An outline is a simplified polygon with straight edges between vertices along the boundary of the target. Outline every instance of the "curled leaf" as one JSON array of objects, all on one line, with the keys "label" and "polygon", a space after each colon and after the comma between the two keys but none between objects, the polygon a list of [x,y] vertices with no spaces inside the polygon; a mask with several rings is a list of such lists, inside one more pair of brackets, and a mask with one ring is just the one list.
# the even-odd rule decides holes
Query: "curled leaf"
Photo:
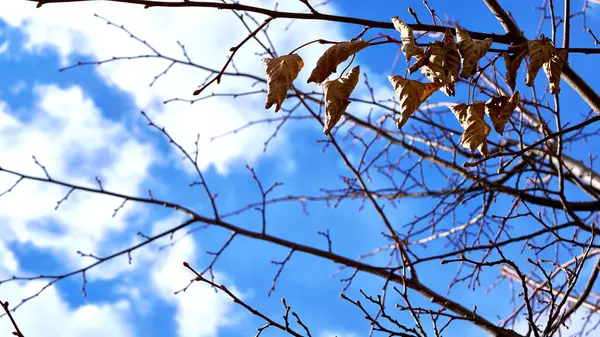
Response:
[{"label": "curled leaf", "polygon": [[448,83],[443,87],[441,89],[446,95],[451,96],[455,96],[454,83],[459,81],[459,74],[461,67],[461,60],[457,45],[451,32],[448,28],[444,35],[443,41],[444,57],[444,69],[446,77]]},{"label": "curled leaf", "polygon": [[457,42],[458,49],[463,60],[462,65],[462,70],[460,73],[460,77],[467,78],[474,74],[476,70],[478,62],[487,52],[491,46],[492,42],[492,38],[487,38],[481,41],[473,41],[467,32],[457,25],[456,32],[458,39],[458,44]]},{"label": "curled leaf", "polygon": [[463,103],[450,108],[455,115],[464,131],[461,137],[460,145],[471,150],[472,154],[477,148],[483,156],[489,153],[486,140],[491,130],[488,124],[484,121],[485,107],[484,102],[475,102],[469,106]]},{"label": "curled leaf", "polygon": [[567,50],[563,49],[554,54],[550,61],[544,63],[544,70],[549,81],[550,92],[553,94],[558,94],[560,91],[560,77],[562,72],[562,68],[566,60],[568,54]]},{"label": "curled leaf", "polygon": [[311,74],[307,81],[307,84],[313,82],[319,84],[325,81],[329,76],[337,71],[337,66],[348,59],[352,55],[365,48],[370,44],[362,39],[357,41],[341,42],[334,45],[325,51],[325,52],[319,59],[315,68],[313,69]]},{"label": "curled leaf", "polygon": [[526,77],[526,86],[532,87],[535,79],[539,70],[543,65],[545,63],[551,60],[552,57],[555,52],[555,48],[552,44],[550,39],[544,37],[540,40],[532,40],[528,41],[529,66],[528,71]]},{"label": "curled leaf", "polygon": [[520,100],[520,93],[516,90],[511,97],[504,96],[498,97],[493,97],[488,100],[485,105],[485,113],[489,116],[492,121],[494,128],[499,134],[503,134],[505,126],[508,121],[513,113],[518,104]]},{"label": "curled leaf", "polygon": [[266,73],[268,90],[267,95],[267,99],[265,109],[269,109],[274,104],[276,105],[275,112],[279,111],[283,102],[287,96],[287,92],[291,87],[293,82],[304,65],[302,58],[296,54],[277,57],[278,58],[267,58],[263,59]]},{"label": "curled leaf", "polygon": [[347,74],[338,79],[326,82],[323,86],[325,98],[325,105],[326,109],[325,114],[324,135],[329,135],[330,131],[340,119],[347,107],[350,103],[349,98],[351,94],[358,82],[360,71],[360,66],[355,67]]},{"label": "curled leaf", "polygon": [[401,33],[401,40],[402,42],[401,51],[405,54],[407,63],[412,57],[420,56],[424,54],[423,48],[417,46],[415,40],[412,28],[403,21],[396,16],[391,18],[391,19],[395,29]]},{"label": "curled leaf", "polygon": [[400,110],[401,116],[395,120],[398,128],[401,128],[407,122],[409,118],[426,99],[442,86],[442,83],[423,83],[418,81],[405,79],[401,76],[396,76],[390,75],[388,78],[392,85],[394,86],[395,92],[400,101]]},{"label": "curled leaf", "polygon": [[527,49],[520,52],[516,52],[511,55],[507,52],[503,53],[506,69],[506,73],[505,78],[507,83],[512,90],[514,90],[516,85],[516,79],[518,70],[524,58],[527,54]]},{"label": "curled leaf", "polygon": [[455,96],[455,83],[449,82],[451,83],[447,83],[439,89],[448,96]]},{"label": "curled leaf", "polygon": [[417,56],[415,56],[416,60],[416,62],[409,67],[408,68],[409,74],[412,74],[418,70],[425,66],[428,61],[432,51],[431,48],[427,48],[424,53],[424,54]]},{"label": "curled leaf", "polygon": [[447,29],[444,35],[443,42],[443,48],[445,53],[444,62],[444,69],[451,82],[455,82],[459,81],[459,74],[461,67],[461,60],[457,45],[451,32],[450,29]]},{"label": "curled leaf", "polygon": [[443,47],[441,43],[436,41],[428,47],[429,50],[427,54],[427,58],[424,64],[421,68],[421,72],[432,82],[446,82],[446,77],[444,67],[445,53]]}]

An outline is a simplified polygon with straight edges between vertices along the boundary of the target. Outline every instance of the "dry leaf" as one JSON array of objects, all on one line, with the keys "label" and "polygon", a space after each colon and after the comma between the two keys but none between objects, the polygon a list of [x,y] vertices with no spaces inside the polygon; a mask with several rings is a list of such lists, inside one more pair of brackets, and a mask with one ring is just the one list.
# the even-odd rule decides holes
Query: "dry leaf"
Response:
[{"label": "dry leaf", "polygon": [[467,78],[474,74],[479,60],[484,56],[491,46],[492,42],[491,37],[481,41],[473,41],[469,35],[468,32],[457,26],[456,31],[458,41],[457,45],[463,60],[462,65],[462,70],[460,73],[460,77]]},{"label": "dry leaf", "polygon": [[524,58],[527,54],[527,50],[520,52],[516,52],[509,56],[508,51],[503,53],[506,69],[506,74],[505,78],[507,83],[512,90],[514,90],[516,85],[516,79],[518,70]]},{"label": "dry leaf", "polygon": [[422,56],[416,56],[417,60],[413,65],[408,68],[410,74],[414,73],[418,68],[431,82],[442,82],[444,85],[441,89],[447,96],[455,96],[454,83],[458,81],[461,64],[460,57],[457,47],[451,32],[447,30],[442,41],[436,41],[429,45],[429,46]]},{"label": "dry leaf", "polygon": [[401,33],[401,40],[402,42],[401,51],[405,54],[407,63],[413,57],[420,56],[424,54],[423,48],[417,46],[415,40],[412,28],[410,27],[403,21],[396,16],[391,18],[395,29]]},{"label": "dry leaf", "polygon": [[446,84],[440,88],[441,91],[448,96],[455,96],[455,83],[450,83],[446,83]]},{"label": "dry leaf", "polygon": [[451,96],[455,96],[454,83],[459,81],[459,74],[461,67],[461,60],[457,45],[451,32],[448,28],[444,35],[443,41],[444,57],[444,69],[446,77],[448,83],[443,87],[441,89],[446,95]]},{"label": "dry leaf", "polygon": [[461,137],[460,145],[471,150],[472,154],[477,148],[483,156],[489,153],[486,140],[491,130],[488,124],[484,121],[485,107],[484,102],[475,102],[471,105],[459,104],[451,108],[452,111],[455,115],[464,131]]},{"label": "dry leaf", "polygon": [[425,66],[428,61],[430,55],[432,51],[431,48],[427,48],[424,53],[424,54],[417,56],[415,56],[416,60],[416,62],[409,67],[408,68],[409,74],[412,74],[418,70]]},{"label": "dry leaf", "polygon": [[549,81],[550,90],[552,94],[558,94],[560,91],[560,79],[562,71],[562,68],[566,60],[568,54],[568,50],[564,49],[559,51],[552,57],[550,61],[544,63],[544,70]]},{"label": "dry leaf", "polygon": [[348,59],[349,57],[368,46],[368,42],[362,40],[357,41],[343,42],[334,45],[325,51],[325,53],[321,56],[307,81],[307,84],[313,82],[319,84],[325,81],[329,76],[337,71],[337,66]]},{"label": "dry leaf", "polygon": [[459,81],[459,74],[461,67],[461,60],[456,43],[454,37],[449,29],[447,29],[444,35],[443,42],[443,46],[445,53],[444,68],[448,77],[451,82],[455,82]]},{"label": "dry leaf", "polygon": [[293,82],[304,65],[302,58],[296,54],[277,57],[278,58],[267,58],[263,59],[266,73],[268,90],[265,109],[269,109],[274,104],[276,105],[275,112],[279,111],[283,102],[287,96],[287,92],[291,87]]},{"label": "dry leaf", "polygon": [[425,62],[423,67],[421,67],[421,71],[430,81],[435,82],[439,82],[446,83],[446,77],[444,67],[445,53],[443,47],[441,43],[436,41],[428,47],[429,50],[427,59]]},{"label": "dry leaf", "polygon": [[324,135],[329,135],[330,131],[338,122],[350,103],[349,98],[351,94],[358,82],[360,71],[360,66],[355,67],[347,74],[338,79],[326,82],[323,86],[325,98],[325,105],[326,109],[325,114]]},{"label": "dry leaf", "polygon": [[551,40],[544,37],[540,40],[532,40],[528,41],[529,66],[528,71],[526,77],[526,86],[532,87],[535,79],[539,70],[543,65],[545,63],[551,60],[552,57],[555,52],[555,49],[551,42]]},{"label": "dry leaf", "polygon": [[441,87],[442,83],[423,83],[418,81],[405,79],[401,76],[395,76],[391,75],[387,77],[393,86],[394,86],[395,92],[400,101],[400,110],[401,116],[396,121],[397,127],[400,128],[407,122],[409,118],[423,102],[437,90]]},{"label": "dry leaf", "polygon": [[493,97],[488,100],[485,105],[485,113],[489,116],[492,121],[494,128],[499,134],[503,134],[505,126],[508,121],[513,113],[518,104],[520,100],[520,93],[516,90],[511,97],[504,96],[498,97]]}]

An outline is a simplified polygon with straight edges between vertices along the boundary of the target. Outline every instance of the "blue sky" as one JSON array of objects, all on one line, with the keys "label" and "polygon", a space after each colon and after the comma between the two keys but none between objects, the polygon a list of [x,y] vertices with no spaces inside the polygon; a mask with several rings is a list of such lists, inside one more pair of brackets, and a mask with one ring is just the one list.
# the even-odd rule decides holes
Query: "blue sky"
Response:
[{"label": "blue sky", "polygon": [[[61,68],[77,62],[149,53],[143,45],[96,17],[95,13],[124,26],[169,56],[184,59],[176,40],[184,44],[190,56],[198,63],[220,69],[229,48],[245,37],[246,30],[229,11],[144,9],[133,6],[107,3],[50,5],[35,10],[35,4],[16,0],[0,3],[0,167],[38,176],[43,174],[30,156],[35,155],[54,178],[95,187],[95,176],[101,177],[104,188],[132,195],[146,196],[149,188],[156,198],[180,203],[210,217],[211,207],[201,187],[188,187],[196,178],[189,166],[159,132],[149,127],[140,113],[142,109],[187,149],[193,152],[196,135],[200,133],[200,163],[223,215],[260,199],[260,193],[245,165],[252,165],[265,185],[284,182],[271,196],[322,195],[320,188],[343,188],[340,175],[350,175],[338,155],[330,148],[322,152],[322,129],[313,119],[286,123],[263,154],[263,146],[276,124],[260,124],[214,141],[208,140],[253,120],[277,116],[264,109],[264,95],[208,99],[192,105],[180,102],[161,103],[172,98],[191,98],[191,91],[207,77],[204,71],[177,65],[150,87],[153,78],[168,66],[168,61],[152,59],[127,60],[57,72]],[[180,265],[184,260],[201,270],[212,260],[205,252],[218,250],[231,233],[212,227],[190,236],[176,233],[177,244],[161,249],[172,241],[165,239],[133,253],[131,266],[124,256],[89,271],[86,297],[81,296],[82,275],[63,279],[15,312],[15,316],[26,336],[164,336],[195,337],[252,335],[263,322],[203,284],[196,283],[185,293],[173,296],[173,292],[185,286],[192,275]],[[55,212],[56,203],[69,189],[25,181],[0,199],[0,279],[16,275],[60,274],[87,265],[94,260],[77,255],[77,250],[102,256],[142,241],[135,233],[154,234],[185,221],[183,215],[166,209],[127,202],[114,218],[113,211],[122,203],[121,199],[74,192]],[[271,261],[283,261],[289,251],[251,239],[237,237],[215,265],[216,278],[253,306],[278,321],[284,312],[279,298],[284,297],[318,337],[365,337],[369,327],[360,312],[338,297],[350,269],[332,277],[338,266],[306,255],[294,254],[278,281],[274,295],[266,297],[277,268]],[[337,209],[321,203],[307,203],[308,217],[298,202],[276,204],[267,209],[268,233],[324,248],[327,242],[315,232],[330,229],[335,253],[355,258],[386,243],[379,233],[385,229],[370,205],[358,213],[360,201],[344,201]],[[313,39],[344,40],[358,33],[362,27],[321,22],[295,22],[286,30],[287,20],[276,20],[269,29],[272,42],[281,54]],[[395,15],[413,23],[405,8],[412,5],[424,23],[429,17],[421,1],[376,1],[333,2],[320,10],[384,21]],[[482,1],[429,1],[438,13],[448,13],[470,30],[504,33]],[[483,289],[472,292],[459,284],[450,295],[493,320],[510,312],[505,286],[495,289],[482,302],[482,290],[498,276],[492,270],[482,276]],[[361,52],[356,61],[368,75],[378,97],[387,98],[394,94],[387,81],[397,52],[394,46],[382,46]],[[522,1],[503,1],[528,37],[533,37],[539,22],[538,1],[524,6]],[[45,282],[12,282],[0,285],[0,299],[14,304],[38,292]],[[426,200],[403,200],[394,208],[389,204],[385,212],[401,226],[431,206]],[[456,267],[424,264],[420,272],[429,287],[444,290]],[[594,89],[600,87],[600,67],[588,66],[597,56],[572,55],[570,61]],[[241,70],[260,75],[263,70],[255,43],[239,51],[234,63]],[[347,293],[356,300],[361,288],[375,296],[381,288],[382,280],[359,273]],[[574,112],[565,121],[577,121],[590,109],[563,83],[563,99]],[[216,92],[246,92],[252,81],[224,77],[222,83],[208,90]],[[252,211],[227,219],[248,229],[261,230],[260,213]],[[326,47],[314,45],[301,51],[306,65],[300,76],[305,76]],[[485,336],[479,329],[459,323],[449,329],[448,336],[467,331],[469,336]],[[591,47],[591,38],[577,30],[572,47]],[[589,12],[588,26],[600,33],[597,6]],[[15,176],[0,172],[0,190],[5,190],[15,182]],[[287,1],[278,8],[304,11],[300,1]],[[345,142],[353,161],[361,154],[359,145]],[[13,331],[7,319],[0,319],[0,337]],[[443,245],[432,245],[420,251],[430,255],[442,250]],[[577,158],[600,149],[592,144],[589,150],[572,152]],[[385,264],[387,253],[367,260],[375,264]],[[446,110],[448,125],[458,129],[458,121]],[[366,116],[359,103],[353,103],[351,112]],[[367,96],[366,85],[357,86],[356,96]],[[426,305],[428,301],[414,293],[413,303]],[[270,328],[261,336],[283,336]],[[395,65],[395,74],[404,72],[405,63]],[[271,8],[271,1],[251,2]],[[580,29],[580,21],[573,21],[574,30]],[[391,295],[388,302],[400,301],[399,297]],[[409,316],[396,316],[410,324]],[[432,99],[445,99],[439,92]],[[301,88],[313,88],[298,81]],[[573,1],[576,10],[580,1]]]}]

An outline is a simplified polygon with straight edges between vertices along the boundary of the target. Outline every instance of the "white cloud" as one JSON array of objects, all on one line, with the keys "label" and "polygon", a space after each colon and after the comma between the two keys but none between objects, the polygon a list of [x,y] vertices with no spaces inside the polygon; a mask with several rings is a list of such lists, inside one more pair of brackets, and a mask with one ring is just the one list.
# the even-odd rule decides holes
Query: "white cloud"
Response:
[{"label": "white cloud", "polygon": [[131,302],[131,307],[138,313],[142,315],[146,315],[152,312],[152,298],[148,296],[143,292],[139,286],[139,281],[132,285],[126,284],[121,284],[116,287],[115,292],[117,294],[120,296],[124,296],[128,298],[129,302]]},{"label": "white cloud", "polygon": [[[169,56],[183,59],[177,40],[185,44],[189,55],[196,63],[220,69],[230,48],[248,34],[231,12],[208,9],[144,9],[140,6],[100,2],[80,4],[47,5],[35,10],[35,3],[17,2],[10,5],[0,5],[0,18],[26,35],[25,48],[34,53],[46,53],[48,49],[58,52],[64,65],[83,59],[100,59],[149,53],[148,49],[119,30],[92,16],[97,13],[129,29]],[[149,148],[133,139],[119,124],[105,120],[93,103],[77,88],[62,90],[55,87],[42,87],[37,91],[40,98],[33,120],[26,123],[14,116],[18,114],[0,102],[0,146],[11,150],[3,155],[0,163],[40,176],[41,172],[31,161],[30,154],[35,154],[49,169],[51,174],[66,180],[89,184],[97,173],[105,178],[105,188],[117,187],[120,191],[135,193],[146,176],[153,154]],[[167,129],[186,149],[191,150],[197,134],[201,135],[201,163],[204,168],[213,164],[220,173],[226,173],[232,163],[253,161],[259,154],[273,126],[260,125],[208,144],[210,138],[240,126],[251,120],[275,116],[273,110],[264,110],[264,95],[234,100],[204,100],[193,105],[174,103],[162,105],[162,101],[174,97],[191,98],[191,93],[206,77],[206,72],[176,65],[152,87],[147,86],[169,63],[155,58],[109,63],[97,68],[98,73],[112,87],[129,95],[138,108],[144,110],[159,124]],[[31,242],[37,246],[49,248],[62,255],[71,254],[72,261],[82,261],[73,253],[76,249],[97,254],[110,235],[124,228],[126,216],[136,209],[129,203],[116,220],[111,220],[112,210],[120,204],[119,200],[74,192],[58,213],[53,211],[53,204],[67,193],[65,188],[24,182],[15,189],[8,198],[1,200],[0,219],[9,222],[8,241]],[[160,255],[151,272],[152,282],[156,295],[175,306],[179,337],[216,336],[219,328],[238,323],[235,306],[230,298],[201,283],[193,284],[185,294],[172,295],[191,279],[190,272],[181,265],[186,260],[195,265],[196,245],[188,236]],[[269,28],[271,40],[281,54],[313,39],[340,40],[344,38],[338,25],[319,21],[297,21],[285,32],[287,21],[277,20]],[[262,56],[255,55],[257,43],[252,42],[238,52],[234,64],[243,72],[260,75],[263,71]],[[206,92],[248,91],[252,81],[226,77]],[[300,51],[306,65],[299,78],[306,79],[316,61],[327,46],[314,44]],[[271,150],[285,156],[286,135],[283,131],[271,145]],[[279,10],[305,9],[300,1],[281,3]],[[245,3],[273,8],[275,1],[256,0]],[[230,290],[238,294],[236,287],[221,274],[217,273],[217,280],[228,285]],[[0,188],[10,186],[15,179],[0,175]],[[49,289],[46,297],[58,304],[59,296]],[[23,318],[30,324],[35,324],[36,316]],[[109,312],[117,312],[122,306],[115,306]],[[39,310],[38,303],[27,308]],[[331,6],[324,11],[334,13]],[[107,269],[117,268],[114,262]],[[300,79],[297,84],[307,87]],[[112,337],[120,334],[103,333]],[[10,139],[11,145],[1,143]]]},{"label": "white cloud", "polygon": [[1,45],[0,43],[0,54],[3,54],[7,52],[10,44],[8,41],[4,41]]},{"label": "white cloud", "polygon": [[[102,178],[104,188],[124,193],[136,194],[147,175],[147,171],[153,160],[153,150],[149,145],[141,143],[130,135],[122,125],[104,118],[92,101],[77,86],[63,89],[51,85],[35,87],[36,103],[31,112],[11,111],[6,103],[0,102],[0,146],[3,150],[0,166],[36,176],[43,176],[43,172],[31,159],[32,154],[46,167],[52,178],[88,186],[95,186],[94,177],[98,176]],[[55,204],[67,194],[68,188],[25,180],[0,200],[0,217],[5,225],[2,240],[10,242],[31,243],[40,248],[50,249],[66,262],[68,267],[90,262],[77,256],[76,250],[99,255],[111,249],[110,245],[104,245],[110,233],[117,233],[124,229],[126,217],[140,211],[142,207],[133,204],[127,205],[113,218],[113,211],[123,201],[112,197],[74,191],[56,212]],[[0,177],[0,189],[6,190],[17,180],[18,176],[2,173]]]},{"label": "white cloud", "polygon": [[[108,27],[102,20],[92,17],[96,13],[126,27],[167,55],[183,59],[177,40],[185,44],[189,55],[197,63],[220,69],[229,54],[228,50],[247,35],[245,28],[230,11],[210,9],[144,9],[140,6],[100,2],[80,4],[52,4],[36,9],[34,3],[23,2],[7,6],[0,11],[0,16],[12,26],[20,28],[27,36],[25,47],[38,52],[46,48],[53,48],[61,55],[66,65],[81,57],[73,54],[83,54],[95,59],[151,53],[147,48],[114,27]],[[209,99],[192,105],[179,103],[160,104],[164,100],[175,97],[191,98],[191,92],[206,78],[206,72],[183,66],[175,66],[151,88],[148,84],[169,65],[168,61],[153,59],[139,59],[105,64],[97,70],[110,85],[131,95],[137,106],[148,111],[158,123],[166,127],[186,149],[193,150],[193,142],[199,132],[203,143],[200,158],[203,167],[213,164],[220,173],[226,173],[230,165],[240,160],[250,162],[260,154],[273,125],[258,125],[232,136],[207,144],[210,138],[240,126],[251,120],[274,116],[273,111],[264,110],[264,94],[235,100],[227,99]],[[333,40],[343,40],[339,25],[320,21],[297,21],[285,32],[286,20],[274,20],[269,30],[271,40],[281,54],[318,37]],[[240,71],[252,74],[260,74],[264,71],[260,56],[254,54],[258,50],[258,44],[252,41],[238,52],[234,61]],[[206,92],[248,91],[253,81],[224,77],[220,85],[215,85]],[[299,51],[307,64],[300,77],[305,78],[326,46],[314,44]],[[305,10],[304,5],[299,1],[280,3],[279,10]],[[256,0],[244,4],[273,8],[276,1]],[[283,146],[286,141],[285,132],[279,134],[271,147]],[[333,13],[333,7],[327,6],[324,10]],[[257,15],[257,20],[263,20],[263,16]]]},{"label": "white cloud", "polygon": [[10,251],[4,242],[0,240],[0,279],[5,279],[11,277],[16,272],[18,267],[18,263],[12,251]]},{"label": "white cloud", "polygon": [[27,88],[27,84],[26,82],[21,80],[22,81],[19,81],[14,85],[10,88],[10,93],[13,95],[17,95]]},{"label": "white cloud", "polygon": [[[35,299],[35,305],[25,305],[17,310],[13,315],[24,335],[30,337],[58,336],[65,337],[78,337],[82,336],[99,337],[103,336],[120,337],[134,336],[134,330],[128,319],[129,305],[124,300],[113,304],[103,304],[97,305],[89,304],[74,308],[68,306],[55,288],[48,288],[40,297]],[[32,282],[22,287],[15,284],[3,285],[3,298],[8,293],[10,298],[4,298],[14,305],[18,304],[20,299],[29,295],[44,286],[44,282]],[[10,321],[4,317],[0,321],[0,332],[4,335],[9,335],[8,331],[13,331]]]},{"label": "white cloud", "polygon": [[[184,293],[173,295],[174,291],[181,289],[192,277],[191,273],[182,265],[182,261],[188,261],[193,265],[199,265],[195,258],[198,254],[195,244],[191,236],[184,237],[182,232],[173,237],[177,244],[157,254],[149,276],[151,281],[148,286],[136,279],[135,286],[121,284],[114,289],[119,298],[125,298],[109,304],[88,304],[74,308],[68,305],[55,286],[44,290],[40,296],[34,299],[35,303],[27,304],[17,310],[15,316],[24,334],[29,337],[46,336],[74,337],[79,336],[103,336],[126,337],[135,335],[130,315],[133,309],[142,313],[151,311],[152,301],[158,298],[172,304],[176,310],[174,317],[177,325],[177,337],[217,337],[219,328],[240,323],[241,317],[232,300],[222,292],[216,293],[211,287],[199,282],[194,284]],[[7,300],[15,306],[23,298],[30,296],[40,290],[47,283],[42,281],[25,282],[10,282],[0,286],[3,301]],[[0,240],[0,277],[4,278],[23,272],[18,270],[18,263],[13,253]],[[176,214],[155,224],[152,233],[156,233],[176,224],[183,220],[182,216]],[[215,276],[218,281],[225,283],[232,292],[243,298],[235,286],[223,274],[216,272]],[[11,331],[12,327],[8,319],[0,319],[0,333]],[[147,291],[155,296],[149,297],[141,294]],[[88,284],[88,292],[93,291]]]},{"label": "white cloud", "polygon": [[[559,335],[566,336],[572,336],[577,333],[579,333],[585,324],[586,330],[587,331],[596,325],[600,317],[596,314],[591,314],[595,316],[586,324],[586,319],[589,314],[589,309],[585,308],[580,308],[571,315],[570,320],[565,323],[567,327],[563,326],[559,329]],[[525,316],[521,316],[523,317],[516,323],[515,327],[515,331],[522,334],[526,334],[529,326],[528,322]],[[542,328],[544,328],[548,320],[548,316],[544,315],[537,321],[537,325]]]},{"label": "white cloud", "polygon": [[[35,305],[24,305],[12,314],[24,335],[30,337],[56,336],[69,337],[89,336],[94,337],[106,336],[123,337],[134,336],[134,329],[128,320],[129,304],[123,300],[112,304],[88,304],[75,308],[70,307],[54,287],[44,291],[35,301]],[[31,282],[21,287],[15,283],[2,285],[2,300],[8,300],[11,306],[18,304],[22,298],[29,296],[44,286],[45,282]],[[4,317],[0,321],[0,335],[7,336],[14,330],[9,320]]]},{"label": "white cloud", "polygon": [[[211,287],[204,283],[196,282],[190,286],[186,292],[174,296],[174,292],[181,289],[193,278],[193,274],[182,265],[184,261],[189,262],[191,266],[200,268],[195,257],[199,255],[192,237],[188,236],[182,238],[183,233],[174,239],[181,239],[177,243],[159,254],[156,264],[152,267],[152,282],[159,297],[176,307],[175,319],[178,326],[178,337],[208,337],[217,336],[218,328],[235,324],[239,321],[233,301],[225,294],[221,292],[217,293]],[[166,226],[172,226],[180,222],[182,218],[177,215],[158,222],[155,226],[154,232],[159,232]],[[214,273],[218,282],[223,282],[236,296],[240,293],[222,273]]]},{"label": "white cloud", "polygon": [[[73,337],[87,336],[94,337],[108,336],[115,337],[128,337],[136,335],[129,319],[130,306],[127,301],[121,300],[111,304],[87,304],[74,308],[70,307],[55,287],[50,287],[37,297],[33,299],[34,305],[25,304],[13,313],[15,319],[22,333],[28,337],[41,337],[50,336]],[[0,285],[1,293],[1,301],[9,301],[11,308],[17,305],[23,299],[37,292],[48,283],[40,280],[30,282],[12,282]],[[18,272],[18,264],[12,252],[0,240],[0,277],[4,277]],[[10,320],[4,316],[0,321],[0,335],[7,336],[14,330]]]}]

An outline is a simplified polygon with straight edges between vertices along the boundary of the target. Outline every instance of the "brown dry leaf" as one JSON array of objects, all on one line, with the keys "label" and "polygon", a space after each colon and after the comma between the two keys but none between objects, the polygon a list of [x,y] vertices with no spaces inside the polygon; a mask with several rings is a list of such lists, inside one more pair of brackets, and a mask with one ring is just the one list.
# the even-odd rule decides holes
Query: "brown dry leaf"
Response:
[{"label": "brown dry leaf", "polygon": [[412,28],[410,27],[403,21],[396,16],[391,18],[391,19],[395,29],[401,33],[401,40],[402,42],[401,51],[405,54],[407,63],[413,57],[420,56],[424,54],[424,49],[416,45],[416,44]]},{"label": "brown dry leaf", "polygon": [[502,135],[506,124],[510,118],[518,104],[520,100],[520,93],[516,90],[511,97],[504,96],[498,97],[493,97],[488,100],[485,105],[485,113],[489,116],[492,121],[494,128],[498,133]]},{"label": "brown dry leaf", "polygon": [[263,59],[266,73],[268,90],[265,109],[269,109],[274,104],[276,105],[275,112],[279,111],[283,102],[287,96],[287,92],[291,87],[299,72],[303,67],[304,63],[301,57],[295,54],[276,57],[278,58],[267,58]]},{"label": "brown dry leaf", "polygon": [[417,56],[415,56],[416,60],[416,62],[409,67],[408,66],[408,70],[409,74],[412,74],[418,70],[425,66],[429,59],[429,57],[432,51],[431,48],[427,48],[424,53],[424,54]]},{"label": "brown dry leaf", "polygon": [[444,69],[448,83],[440,89],[448,96],[455,96],[454,83],[459,81],[459,74],[461,67],[461,60],[457,45],[451,32],[448,28],[444,35],[443,41],[444,57]]},{"label": "brown dry leaf", "polygon": [[445,53],[443,48],[442,43],[436,41],[428,46],[428,51],[423,57],[427,56],[423,66],[421,67],[421,71],[430,81],[435,82],[439,82],[446,83],[446,76],[444,68]]},{"label": "brown dry leaf", "polygon": [[554,55],[550,61],[544,63],[544,70],[549,81],[550,90],[552,94],[558,94],[560,91],[560,79],[562,71],[562,68],[566,60],[569,51],[564,49],[559,51]]},{"label": "brown dry leaf", "polygon": [[324,135],[329,135],[330,131],[338,122],[348,106],[351,102],[348,100],[351,94],[358,82],[360,71],[360,66],[355,67],[347,74],[338,79],[326,82],[323,86],[325,98],[325,105],[326,109],[325,114]]},{"label": "brown dry leaf", "polygon": [[487,52],[491,46],[492,42],[491,37],[481,41],[473,41],[467,32],[457,25],[456,30],[458,41],[457,45],[463,60],[462,65],[462,70],[460,73],[460,77],[467,78],[474,74],[476,70],[478,62]]},{"label": "brown dry leaf", "polygon": [[462,103],[451,108],[452,112],[454,113],[464,131],[460,140],[460,145],[469,149],[473,153],[475,149],[479,149],[480,153],[485,156],[489,153],[486,140],[491,130],[488,124],[484,121],[485,105],[483,102],[474,102],[473,104],[469,105]]},{"label": "brown dry leaf", "polygon": [[448,96],[455,96],[455,83],[447,83],[439,89],[441,90],[441,91]]},{"label": "brown dry leaf", "polygon": [[461,67],[461,60],[457,45],[452,34],[450,29],[447,29],[444,35],[443,42],[443,46],[445,53],[444,68],[448,77],[451,82],[455,82],[459,81],[459,74]]},{"label": "brown dry leaf", "polygon": [[514,90],[516,83],[516,79],[518,70],[523,60],[527,54],[527,50],[525,50],[520,52],[516,52],[511,55],[507,52],[503,53],[506,69],[506,74],[505,78],[507,83],[512,90]]},{"label": "brown dry leaf", "polygon": [[526,77],[526,86],[532,87],[535,79],[539,70],[546,62],[550,61],[556,50],[552,44],[550,39],[543,37],[539,40],[532,40],[528,41],[529,66],[528,71]]},{"label": "brown dry leaf", "polygon": [[337,66],[348,59],[349,57],[368,46],[368,42],[362,40],[357,41],[341,42],[327,49],[323,55],[319,59],[315,68],[313,69],[311,74],[307,81],[307,84],[313,82],[319,84],[325,81],[329,76],[337,71]]},{"label": "brown dry leaf", "polygon": [[405,79],[401,76],[395,76],[391,75],[387,77],[393,86],[394,86],[395,92],[400,101],[400,110],[401,116],[395,120],[399,130],[407,122],[409,118],[426,99],[442,86],[442,83],[423,83],[418,81]]}]

